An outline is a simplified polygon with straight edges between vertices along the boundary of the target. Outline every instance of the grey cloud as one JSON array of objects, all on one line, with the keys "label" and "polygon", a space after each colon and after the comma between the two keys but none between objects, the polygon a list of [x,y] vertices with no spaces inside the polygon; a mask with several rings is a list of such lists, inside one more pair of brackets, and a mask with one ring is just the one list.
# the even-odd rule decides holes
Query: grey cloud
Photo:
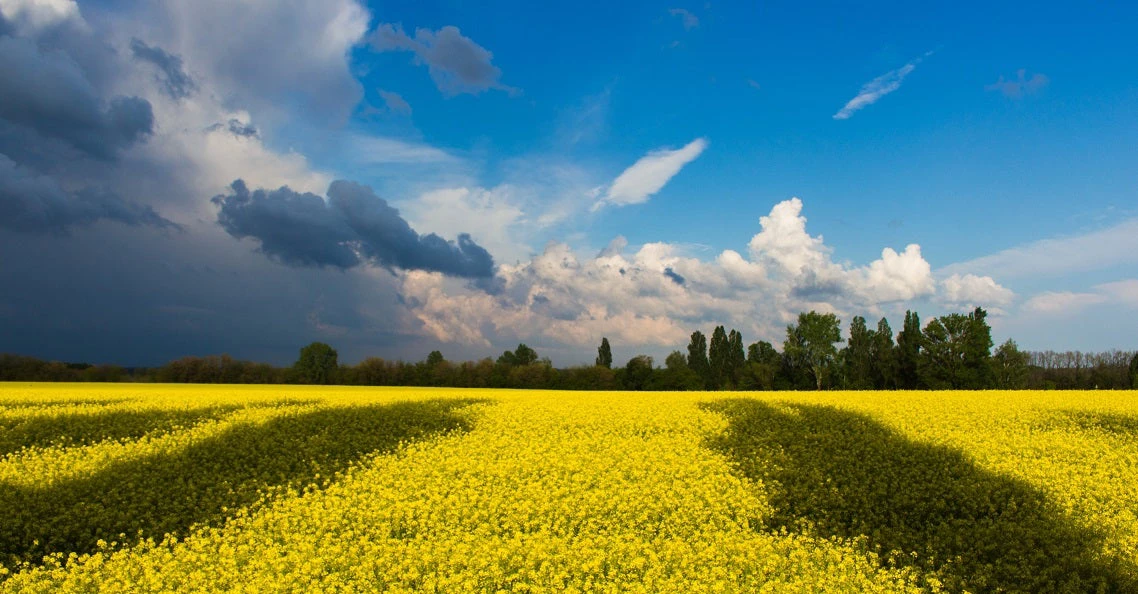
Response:
[{"label": "grey cloud", "polygon": [[42,136],[60,140],[98,159],[112,159],[116,153],[149,135],[153,130],[154,118],[150,103],[138,97],[115,97],[109,101],[103,101],[78,64],[66,53],[41,49],[29,40],[6,36],[0,38],[0,97],[0,118],[13,124],[31,129]]},{"label": "grey cloud", "polygon": [[1050,83],[1048,76],[1038,73],[1033,74],[1031,78],[1026,78],[1026,69],[1018,69],[1017,76],[1015,80],[1007,80],[1001,75],[996,83],[985,86],[985,90],[990,91],[998,91],[1006,97],[1013,99],[1017,99],[1021,98],[1025,95],[1035,93]]},{"label": "grey cloud", "polygon": [[208,130],[213,131],[224,129],[236,136],[244,138],[259,138],[259,130],[251,124],[248,124],[237,119],[230,119],[227,123],[223,124],[219,122],[209,127]]},{"label": "grey cloud", "polygon": [[402,96],[397,93],[379,89],[378,93],[383,100],[390,111],[404,115],[410,115],[412,112],[411,106]]},{"label": "grey cloud", "polygon": [[249,190],[243,181],[237,180],[231,186],[231,194],[215,196],[211,201],[220,207],[218,222],[230,235],[238,238],[251,237],[259,242],[264,253],[288,265],[327,267],[348,269],[369,261],[384,267],[433,271],[459,277],[485,278],[493,275],[494,266],[492,256],[466,234],[459,234],[456,241],[448,241],[434,234],[421,235],[414,231],[395,209],[366,186],[343,180],[334,181],[327,192],[328,201],[312,193],[298,193],[284,186],[276,190]]},{"label": "grey cloud", "polygon": [[150,46],[137,38],[132,38],[130,47],[135,58],[149,63],[157,67],[161,74],[160,80],[163,84],[164,91],[171,97],[175,99],[182,99],[187,97],[195,91],[197,87],[196,83],[185,71],[181,57],[170,54],[155,46]]},{"label": "grey cloud", "polygon": [[667,267],[664,271],[664,275],[670,279],[678,285],[682,286],[686,283],[686,279],[682,276],[674,271],[671,267]]},{"label": "grey cloud", "polygon": [[160,216],[149,206],[123,200],[110,192],[88,189],[73,193],[63,189],[55,179],[34,172],[17,164],[5,155],[0,154],[0,227],[16,231],[36,233],[64,233],[74,227],[88,225],[100,219],[110,220],[134,226],[145,225],[163,228],[179,228],[176,224]]},{"label": "grey cloud", "polygon": [[430,75],[438,88],[446,94],[453,95],[464,93],[477,94],[489,89],[496,89],[514,93],[518,90],[500,83],[501,70],[492,64],[492,53],[462,34],[456,26],[446,26],[436,31],[421,28],[416,30],[413,37],[404,32],[400,24],[380,24],[370,37],[370,42],[377,51],[411,51],[415,56],[416,63],[428,65]]}]

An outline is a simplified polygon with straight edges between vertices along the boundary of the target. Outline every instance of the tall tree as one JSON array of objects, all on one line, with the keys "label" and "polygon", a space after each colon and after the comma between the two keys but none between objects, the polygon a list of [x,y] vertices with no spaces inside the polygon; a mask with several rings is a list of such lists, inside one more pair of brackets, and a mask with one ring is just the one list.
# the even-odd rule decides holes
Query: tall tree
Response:
[{"label": "tall tree", "polygon": [[1138,353],[1135,353],[1131,359],[1129,365],[1129,371],[1130,387],[1134,389],[1138,389]]},{"label": "tall tree", "polygon": [[523,366],[530,365],[538,362],[538,355],[535,350],[521,342],[518,346],[514,353],[516,365]]},{"label": "tall tree", "polygon": [[792,360],[805,367],[811,376],[816,389],[820,390],[830,385],[830,380],[833,375],[837,357],[836,343],[841,341],[840,321],[835,314],[822,314],[812,311],[799,314],[797,325],[788,325],[787,330],[787,339],[784,345],[784,352]]},{"label": "tall tree", "polygon": [[677,350],[669,354],[665,361],[664,369],[656,371],[653,389],[678,391],[685,390],[700,390],[703,386],[703,381],[688,365],[687,360],[683,353]]},{"label": "tall tree", "polygon": [[598,355],[596,359],[596,366],[608,368],[611,368],[613,359],[611,348],[607,337],[602,337],[602,341],[600,346],[598,349]]},{"label": "tall tree", "polygon": [[721,388],[727,379],[729,371],[729,351],[728,336],[723,325],[715,327],[712,335],[708,354],[709,360],[711,384],[708,388],[715,390]]},{"label": "tall tree", "polygon": [[874,388],[880,390],[891,389],[896,386],[896,368],[893,336],[892,331],[887,319],[883,317],[879,320],[878,325],[871,344],[872,374]]},{"label": "tall tree", "polygon": [[300,350],[298,359],[292,368],[299,382],[309,384],[330,384],[334,382],[338,364],[338,352],[327,344],[320,342],[313,342]]},{"label": "tall tree", "polygon": [[775,386],[775,379],[782,366],[782,357],[769,342],[759,341],[748,346],[747,357],[740,379],[739,388],[746,390],[772,390]]},{"label": "tall tree", "polygon": [[645,355],[636,355],[629,360],[626,365],[621,376],[624,388],[628,390],[644,390],[648,388],[652,382],[654,370],[652,357]]},{"label": "tall tree", "polygon": [[986,321],[987,312],[980,307],[976,307],[968,316],[968,324],[964,340],[964,351],[963,355],[965,371],[964,387],[970,389],[983,389],[992,387],[992,378],[991,351],[993,344],[990,327]]},{"label": "tall tree", "polygon": [[868,330],[865,318],[860,316],[855,316],[851,322],[849,338],[844,353],[843,361],[844,365],[846,388],[857,390],[873,389],[873,365],[872,354],[875,337],[873,332]]},{"label": "tall tree", "polygon": [[746,358],[742,336],[739,331],[732,329],[728,336],[728,374],[732,387],[738,387],[740,378]]},{"label": "tall tree", "polygon": [[446,361],[442,354],[440,350],[435,350],[430,352],[426,360],[427,367],[432,369]]},{"label": "tall tree", "polygon": [[923,340],[923,338],[919,315],[915,312],[906,310],[903,328],[897,338],[896,354],[895,359],[897,384],[898,388],[911,390],[920,387],[919,363]]},{"label": "tall tree", "polygon": [[705,387],[709,387],[711,379],[710,376],[711,372],[707,349],[707,343],[706,336],[698,330],[692,333],[690,342],[687,348],[688,352],[687,360],[689,368],[697,374]]},{"label": "tall tree", "polygon": [[965,387],[969,380],[965,357],[967,336],[971,322],[968,316],[956,313],[933,318],[924,330],[919,369],[922,384],[932,389],[959,389]]},{"label": "tall tree", "polygon": [[1019,350],[1014,340],[1009,339],[998,347],[992,357],[992,363],[994,386],[999,389],[1019,389],[1025,386],[1028,369],[1028,354]]}]

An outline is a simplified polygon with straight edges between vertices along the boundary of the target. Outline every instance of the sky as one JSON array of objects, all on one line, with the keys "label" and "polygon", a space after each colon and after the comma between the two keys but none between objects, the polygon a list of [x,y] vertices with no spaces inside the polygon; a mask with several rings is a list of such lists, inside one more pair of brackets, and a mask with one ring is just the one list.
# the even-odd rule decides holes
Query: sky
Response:
[{"label": "sky", "polygon": [[1138,5],[1122,2],[1072,6],[1068,3],[603,2],[438,1],[270,0],[0,0],[0,351],[70,361],[152,366],[181,356],[218,354],[287,365],[309,341],[327,341],[349,364],[369,356],[419,361],[436,348],[452,361],[494,356],[524,341],[559,366],[591,363],[602,335],[611,340],[617,364],[640,352],[662,358],[720,323],[777,346],[800,311],[835,312],[846,328],[852,316],[887,317],[897,331],[907,308],[929,317],[985,307],[997,342],[1013,337],[1024,350],[1138,349]]}]

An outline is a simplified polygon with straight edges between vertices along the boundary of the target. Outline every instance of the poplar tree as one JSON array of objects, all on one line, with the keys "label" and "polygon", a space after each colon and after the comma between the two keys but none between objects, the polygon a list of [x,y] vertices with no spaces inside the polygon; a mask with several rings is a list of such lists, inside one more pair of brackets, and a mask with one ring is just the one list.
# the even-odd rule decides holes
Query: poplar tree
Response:
[{"label": "poplar tree", "polygon": [[602,337],[602,341],[600,346],[598,349],[598,355],[596,359],[596,366],[608,368],[611,368],[613,359],[611,348],[607,337]]}]

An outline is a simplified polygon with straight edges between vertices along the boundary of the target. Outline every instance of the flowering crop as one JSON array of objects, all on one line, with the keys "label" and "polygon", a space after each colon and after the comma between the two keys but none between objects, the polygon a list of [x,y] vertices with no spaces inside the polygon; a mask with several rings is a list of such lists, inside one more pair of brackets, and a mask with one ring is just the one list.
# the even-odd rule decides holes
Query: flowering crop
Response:
[{"label": "flowering crop", "polygon": [[1135,591],[1138,583],[1138,402],[1132,393],[647,393],[277,387],[10,385],[0,389],[0,546],[0,590],[17,592],[160,591],[720,592]]}]

